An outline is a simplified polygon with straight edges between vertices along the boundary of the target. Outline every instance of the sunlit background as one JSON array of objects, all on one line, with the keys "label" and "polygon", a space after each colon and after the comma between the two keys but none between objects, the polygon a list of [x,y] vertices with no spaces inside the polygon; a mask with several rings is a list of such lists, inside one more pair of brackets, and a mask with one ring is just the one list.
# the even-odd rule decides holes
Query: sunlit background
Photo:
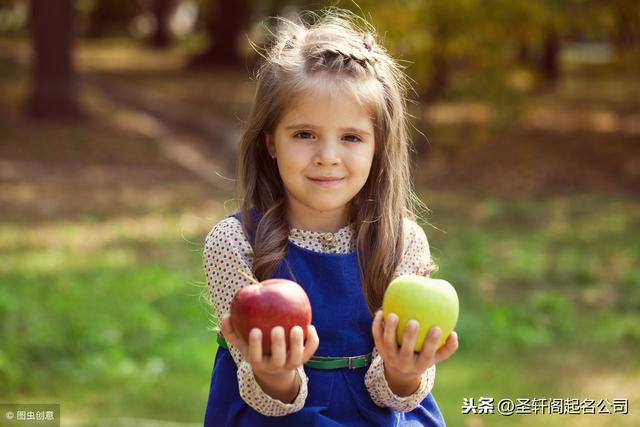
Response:
[{"label": "sunlit background", "polygon": [[[234,211],[235,153],[252,98],[257,57],[250,44],[263,46],[274,15],[291,17],[301,9],[316,10],[330,4],[351,9],[375,24],[387,49],[404,65],[413,82],[410,109],[415,150],[412,156],[416,190],[432,211],[421,219],[440,270],[436,275],[454,283],[461,299],[460,348],[453,358],[440,364],[433,393],[450,426],[639,426],[640,417],[640,2],[633,0],[430,0],[335,2],[220,0],[1,0],[0,5],[0,403],[61,403],[62,426],[155,426],[202,425],[215,349],[211,327],[214,316],[202,295],[205,287],[201,258],[204,236],[217,221]],[[463,400],[484,398],[580,400],[580,415],[463,414]],[[614,399],[628,399],[628,414],[597,414],[612,407]]]}]

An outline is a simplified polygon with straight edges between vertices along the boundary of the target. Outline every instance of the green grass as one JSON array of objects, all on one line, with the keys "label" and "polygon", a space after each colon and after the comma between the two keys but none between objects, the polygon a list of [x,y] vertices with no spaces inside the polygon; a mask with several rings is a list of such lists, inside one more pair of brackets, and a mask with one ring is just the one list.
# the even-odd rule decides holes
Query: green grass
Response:
[{"label": "green grass", "polygon": [[[115,238],[103,246],[87,248],[76,237],[89,234],[96,224],[79,222],[65,230],[55,225],[40,228],[40,236],[46,239],[48,232],[58,236],[59,245],[51,247],[21,245],[18,249],[4,248],[1,273],[0,308],[3,342],[0,352],[1,395],[14,401],[49,392],[49,399],[60,400],[67,414],[89,410],[94,413],[173,419],[198,419],[206,398],[207,379],[215,349],[211,333],[207,329],[209,318],[208,306],[200,295],[203,290],[203,279],[198,268],[201,263],[198,244],[160,237],[146,242]],[[5,224],[2,228],[3,242],[9,246],[16,230]],[[166,228],[177,225],[167,219]],[[118,237],[119,231],[115,226],[112,231]]]},{"label": "green grass", "polygon": [[[460,414],[463,397],[494,397],[496,404],[500,398],[587,398],[598,399],[621,397],[630,398],[630,405],[640,394],[637,384],[640,365],[634,356],[640,346],[640,272],[636,266],[640,255],[640,244],[635,237],[640,234],[640,203],[623,198],[593,195],[505,198],[483,195],[440,192],[424,193],[424,198],[433,211],[424,227],[430,240],[431,250],[441,269],[434,276],[449,279],[459,291],[461,312],[457,329],[461,345],[457,354],[439,367],[435,395],[451,425],[532,426],[541,424],[559,426],[574,425],[571,416],[529,415],[499,416]],[[627,416],[582,415],[580,426],[630,426],[638,423],[638,414]],[[625,386],[625,378],[634,378]]]},{"label": "green grass", "polygon": [[[98,414],[110,417],[136,417],[199,422],[206,403],[209,377],[215,349],[208,308],[200,295],[204,286],[200,255],[202,238],[216,218],[201,219],[185,233],[178,214],[163,214],[155,219],[157,233],[144,233],[134,225],[152,221],[153,213],[128,224],[118,221],[57,221],[27,231],[22,224],[3,223],[0,229],[3,262],[0,268],[0,323],[4,342],[0,352],[0,393],[13,401],[61,401],[68,417],[91,418]],[[463,397],[523,397],[602,398],[625,397],[597,393],[589,396],[581,385],[572,382],[578,378],[588,382],[592,372],[603,370],[638,376],[634,355],[640,347],[636,315],[640,302],[637,270],[631,268],[639,249],[632,236],[640,233],[640,207],[637,202],[596,196],[514,200],[436,192],[427,197],[434,212],[429,221],[447,234],[425,227],[441,270],[436,275],[449,279],[458,289],[461,301],[460,348],[456,356],[440,365],[434,394],[451,425],[462,425],[469,416],[459,414]],[[552,423],[554,418],[478,416],[490,425],[531,425]],[[565,418],[559,417],[556,425],[568,425]]]},{"label": "green grass", "polygon": [[640,256],[640,243],[635,237],[640,231],[640,204],[621,198],[591,195],[562,197],[505,199],[490,197],[435,193],[428,197],[435,212],[428,221],[444,233],[426,226],[434,256],[441,266],[438,274],[451,280],[462,294],[463,311],[486,320],[481,327],[473,317],[467,322],[461,317],[462,325],[467,325],[480,342],[487,332],[502,337],[510,346],[517,345],[525,349],[530,346],[547,345],[562,339],[578,345],[615,345],[622,342],[640,345],[640,329],[630,320],[640,308],[640,273],[635,265]]},{"label": "green grass", "polygon": [[[596,361],[594,357],[586,357],[578,350],[564,347],[560,349],[518,353],[513,351],[501,353],[476,351],[472,354],[461,354],[439,365],[433,393],[449,426],[536,426],[540,425],[561,426],[583,425],[588,426],[637,426],[638,415],[633,413],[633,406],[638,396],[637,381],[639,377],[637,362],[623,369],[610,367],[610,363],[603,363],[603,359]],[[613,414],[582,415],[518,414],[509,416],[498,414],[497,403],[502,399],[516,401],[520,398],[535,399],[593,399],[597,402],[601,399],[613,399],[618,397],[628,397],[630,415]],[[476,405],[481,397],[493,398],[494,414],[462,414],[464,398],[473,398]],[[622,376],[628,376],[632,389],[622,389]],[[615,386],[607,385],[607,379],[614,379]],[[629,363],[629,354],[625,358]]]}]

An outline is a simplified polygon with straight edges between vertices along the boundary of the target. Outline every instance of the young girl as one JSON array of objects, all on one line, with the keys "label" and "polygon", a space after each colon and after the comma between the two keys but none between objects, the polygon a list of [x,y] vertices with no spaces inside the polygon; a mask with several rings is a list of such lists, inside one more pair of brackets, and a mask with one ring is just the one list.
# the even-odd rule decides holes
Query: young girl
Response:
[{"label": "young girl", "polygon": [[[360,31],[352,14],[331,7],[312,24],[283,19],[259,72],[254,103],[240,147],[239,163],[241,210],[215,225],[207,237],[204,251],[206,275],[213,305],[222,321],[204,426],[444,426],[444,421],[432,394],[436,364],[452,355],[457,349],[457,336],[454,331],[441,349],[435,351],[440,329],[433,327],[420,353],[413,353],[419,324],[411,319],[400,347],[395,339],[398,316],[390,315],[384,323],[380,309],[387,284],[400,274],[428,275],[433,269],[426,236],[414,220],[413,205],[420,202],[412,193],[409,169],[409,142],[405,106],[406,79],[396,63],[376,41],[373,29],[364,21],[365,29]],[[305,289],[311,301],[313,323],[305,341],[301,326],[292,328],[287,346],[282,326],[270,331],[271,355],[262,355],[261,332],[254,328],[247,343],[233,331],[228,315],[235,292],[251,282],[246,273],[260,281],[275,277],[293,279]]]}]

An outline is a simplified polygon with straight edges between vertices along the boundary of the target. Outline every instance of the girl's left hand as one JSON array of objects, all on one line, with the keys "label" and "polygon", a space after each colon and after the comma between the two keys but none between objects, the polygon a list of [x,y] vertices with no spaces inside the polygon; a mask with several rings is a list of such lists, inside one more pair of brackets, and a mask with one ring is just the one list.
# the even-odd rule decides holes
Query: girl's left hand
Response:
[{"label": "girl's left hand", "polygon": [[458,339],[456,331],[452,331],[445,343],[439,350],[435,348],[442,332],[439,327],[432,327],[424,342],[422,349],[418,354],[414,350],[420,324],[415,320],[410,320],[405,329],[401,346],[399,348],[396,339],[396,331],[399,319],[395,313],[390,313],[385,322],[381,309],[375,315],[372,325],[372,332],[376,348],[384,362],[385,372],[388,378],[395,380],[399,383],[411,383],[420,378],[428,368],[449,358],[458,349]]}]

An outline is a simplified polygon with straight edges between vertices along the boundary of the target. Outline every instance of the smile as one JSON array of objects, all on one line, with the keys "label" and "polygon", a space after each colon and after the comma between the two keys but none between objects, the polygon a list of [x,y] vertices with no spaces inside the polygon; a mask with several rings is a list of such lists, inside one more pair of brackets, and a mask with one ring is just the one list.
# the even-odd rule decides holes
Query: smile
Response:
[{"label": "smile", "polygon": [[344,178],[319,178],[321,179],[307,178],[314,184],[326,187],[334,186],[340,183],[343,179]]}]

